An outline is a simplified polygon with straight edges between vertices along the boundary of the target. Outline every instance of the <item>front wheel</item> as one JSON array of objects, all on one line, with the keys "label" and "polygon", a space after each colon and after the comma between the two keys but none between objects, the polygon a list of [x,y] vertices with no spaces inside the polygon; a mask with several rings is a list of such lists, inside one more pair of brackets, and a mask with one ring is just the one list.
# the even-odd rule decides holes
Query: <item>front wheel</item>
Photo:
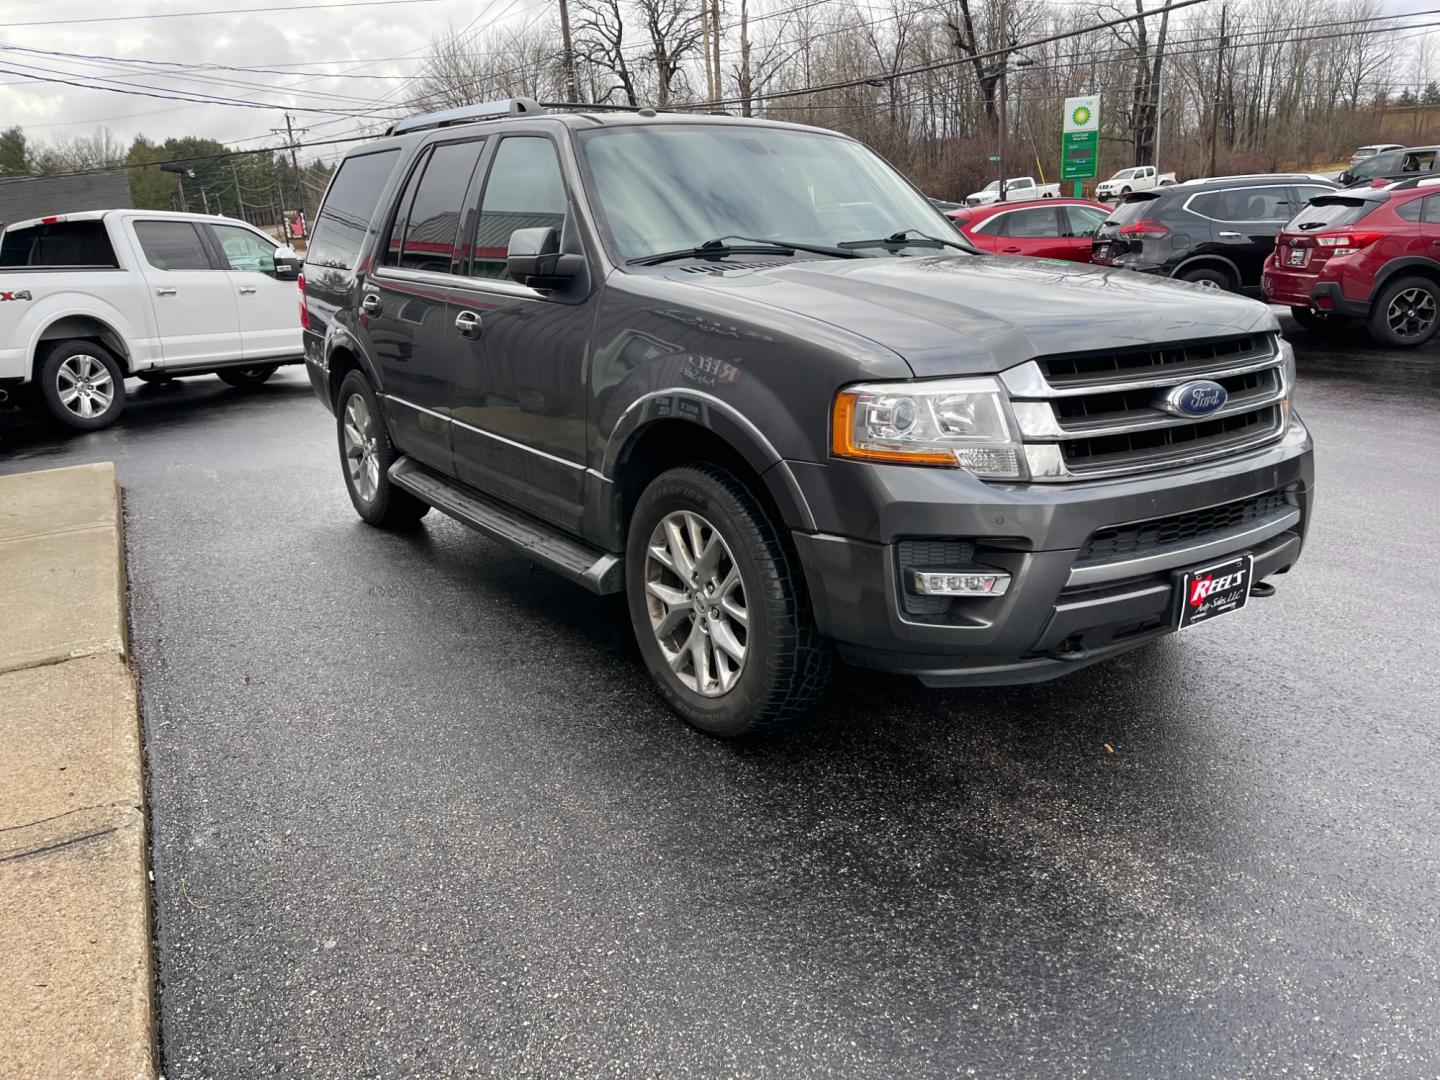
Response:
[{"label": "front wheel", "polygon": [[279,365],[270,364],[245,367],[224,368],[216,372],[220,379],[232,387],[243,389],[255,388],[266,382],[276,371]]},{"label": "front wheel", "polygon": [[108,350],[92,341],[72,340],[59,343],[50,349],[40,367],[38,375],[40,398],[49,416],[58,423],[74,430],[90,431],[109,426],[119,417],[125,398],[124,374],[118,362]]},{"label": "front wheel", "polygon": [[1373,301],[1368,320],[1369,333],[1379,342],[1396,347],[1413,347],[1424,343],[1434,336],[1440,325],[1440,285],[1428,278],[1407,276],[1388,284]]},{"label": "front wheel", "polygon": [[1131,193],[1132,189],[1127,186],[1122,189],[1120,193],[1122,197]]},{"label": "front wheel", "polygon": [[658,476],[641,495],[630,524],[626,552],[626,590],[630,616],[642,656],[668,705],[689,723],[710,735],[732,738],[776,729],[808,711],[827,684],[832,660],[831,649],[814,624],[805,584],[795,556],[754,496],[735,475],[712,464],[676,468]]}]

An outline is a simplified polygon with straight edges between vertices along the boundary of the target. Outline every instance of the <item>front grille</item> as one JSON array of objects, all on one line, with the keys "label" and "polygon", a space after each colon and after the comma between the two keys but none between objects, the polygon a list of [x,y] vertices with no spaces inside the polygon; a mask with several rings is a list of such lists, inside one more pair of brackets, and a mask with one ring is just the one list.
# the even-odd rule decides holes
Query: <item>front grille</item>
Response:
[{"label": "front grille", "polygon": [[[1090,479],[1174,467],[1242,452],[1278,438],[1284,431],[1288,411],[1285,358],[1275,334],[1250,334],[1156,346],[1145,346],[1042,357],[1005,372],[1003,378],[1013,401],[1033,479],[1044,482]],[[1200,378],[1220,383],[1229,395],[1221,409],[1203,418],[1178,417],[1161,406],[1166,392]]]},{"label": "front grille", "polygon": [[1168,546],[1200,541],[1261,519],[1282,510],[1288,505],[1282,492],[1276,490],[1209,508],[1149,520],[1099,529],[1087,541],[1077,556],[1076,565],[1137,556]]}]

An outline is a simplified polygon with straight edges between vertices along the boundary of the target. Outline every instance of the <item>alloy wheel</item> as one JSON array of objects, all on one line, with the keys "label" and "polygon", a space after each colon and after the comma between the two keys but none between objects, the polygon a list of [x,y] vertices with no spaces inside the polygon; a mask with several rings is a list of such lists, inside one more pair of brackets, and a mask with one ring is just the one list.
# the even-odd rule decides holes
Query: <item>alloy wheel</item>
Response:
[{"label": "alloy wheel", "polygon": [[56,370],[56,390],[60,403],[72,413],[82,418],[91,419],[102,415],[109,409],[114,399],[115,388],[113,378],[108,368],[96,357],[86,354],[76,354],[65,359]]},{"label": "alloy wheel", "polygon": [[686,687],[706,697],[719,697],[733,689],[743,672],[748,650],[748,611],[741,573],[727,544],[713,524],[692,510],[672,511],[655,526],[647,546],[645,565],[645,599],[652,629],[667,664]]},{"label": "alloy wheel", "polygon": [[1408,339],[1422,336],[1433,326],[1437,315],[1435,296],[1427,290],[1420,288],[1408,288],[1396,294],[1388,306],[1386,317],[1389,328],[1399,337]]},{"label": "alloy wheel", "polygon": [[342,429],[347,472],[357,494],[367,503],[374,500],[379,485],[379,464],[374,420],[366,399],[361,394],[352,394],[346,404]]}]

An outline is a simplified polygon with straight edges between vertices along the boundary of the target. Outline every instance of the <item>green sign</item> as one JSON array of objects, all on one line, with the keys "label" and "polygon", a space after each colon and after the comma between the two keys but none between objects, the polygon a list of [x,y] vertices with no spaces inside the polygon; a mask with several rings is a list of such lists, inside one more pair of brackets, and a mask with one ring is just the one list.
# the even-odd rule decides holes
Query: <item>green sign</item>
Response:
[{"label": "green sign", "polygon": [[1062,138],[1062,151],[1061,180],[1074,180],[1093,179],[1097,176],[1099,134],[1097,130],[1065,132]]},{"label": "green sign", "polygon": [[998,162],[1001,160],[999,154],[992,154],[988,156],[988,161],[993,162]]}]

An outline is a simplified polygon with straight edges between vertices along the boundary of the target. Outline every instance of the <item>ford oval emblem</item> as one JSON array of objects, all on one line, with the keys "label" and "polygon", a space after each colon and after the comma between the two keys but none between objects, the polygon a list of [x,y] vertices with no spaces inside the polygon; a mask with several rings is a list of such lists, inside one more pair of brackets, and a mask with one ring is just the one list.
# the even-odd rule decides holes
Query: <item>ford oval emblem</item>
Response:
[{"label": "ford oval emblem", "polygon": [[1228,391],[1220,384],[1211,380],[1197,380],[1174,387],[1155,399],[1154,406],[1172,415],[1191,418],[1198,418],[1210,415],[1223,407],[1228,399]]}]

